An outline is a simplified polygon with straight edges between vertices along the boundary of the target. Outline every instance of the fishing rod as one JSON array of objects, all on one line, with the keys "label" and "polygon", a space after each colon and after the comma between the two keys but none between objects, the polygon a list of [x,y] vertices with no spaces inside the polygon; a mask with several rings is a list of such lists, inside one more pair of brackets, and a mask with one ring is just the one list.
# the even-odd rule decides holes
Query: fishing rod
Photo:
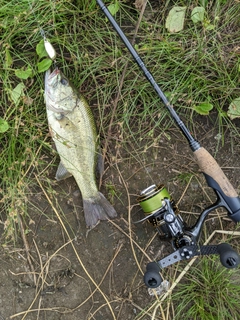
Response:
[{"label": "fishing rod", "polygon": [[147,79],[155,90],[177,125],[187,140],[193,153],[195,159],[204,176],[209,187],[213,189],[216,195],[216,202],[205,209],[201,214],[196,222],[192,227],[188,227],[179,215],[179,211],[174,202],[163,185],[153,185],[143,190],[139,196],[138,201],[145,214],[145,218],[139,221],[147,220],[155,226],[163,238],[171,239],[175,252],[157,262],[152,262],[147,265],[147,270],[144,276],[144,280],[146,285],[151,288],[155,288],[159,286],[162,280],[159,274],[159,270],[168,266],[178,261],[192,258],[194,256],[200,255],[219,254],[221,262],[225,267],[230,268],[236,267],[240,262],[239,255],[227,244],[221,244],[217,246],[199,246],[197,243],[199,239],[202,226],[208,214],[219,207],[223,207],[227,210],[229,218],[236,223],[240,221],[240,198],[232,185],[216,161],[205,148],[201,147],[199,143],[191,134],[174,109],[172,104],[169,101],[156,82],[153,76],[147,68],[137,52],[132,45],[105,5],[102,0],[96,0],[101,9],[112,25],[144,74]]}]

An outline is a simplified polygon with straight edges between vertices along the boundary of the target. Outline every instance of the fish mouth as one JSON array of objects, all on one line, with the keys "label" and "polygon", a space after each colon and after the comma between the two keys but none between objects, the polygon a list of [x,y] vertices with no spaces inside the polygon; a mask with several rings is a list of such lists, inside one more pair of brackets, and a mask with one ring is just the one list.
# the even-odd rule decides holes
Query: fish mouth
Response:
[{"label": "fish mouth", "polygon": [[57,84],[58,82],[58,78],[61,73],[60,69],[59,69],[56,67],[52,72],[51,69],[48,69],[45,76],[45,95],[47,95],[49,100],[49,104],[48,104],[47,108],[52,111],[59,114],[66,115],[71,111],[67,110],[57,107],[54,106],[54,101],[53,101],[49,92],[49,87],[50,87],[54,88]]},{"label": "fish mouth", "polygon": [[54,81],[53,79],[59,75],[61,71],[59,70],[61,69],[55,68],[52,72],[50,67],[46,72],[45,75],[45,83],[48,83],[49,84],[53,82]]},{"label": "fish mouth", "polygon": [[58,81],[61,71],[57,68],[55,68],[52,72],[50,67],[46,72],[45,75],[45,89],[49,87],[55,87],[57,85]]},{"label": "fish mouth", "polygon": [[[50,87],[53,91],[55,87],[56,88],[60,80],[61,75],[61,71],[60,71],[57,66],[52,72],[50,68],[49,68],[46,73],[45,76],[45,96],[49,97],[48,98],[48,103],[47,108],[52,111],[59,114],[66,115],[70,112],[73,110],[69,110],[63,109],[60,107],[56,107],[54,106],[55,100],[54,102],[51,96]],[[63,102],[63,101],[64,100],[60,101]]]},{"label": "fish mouth", "polygon": [[56,68],[51,72],[50,70],[50,73],[48,77],[49,80],[53,78],[59,74],[60,74],[60,69]]}]

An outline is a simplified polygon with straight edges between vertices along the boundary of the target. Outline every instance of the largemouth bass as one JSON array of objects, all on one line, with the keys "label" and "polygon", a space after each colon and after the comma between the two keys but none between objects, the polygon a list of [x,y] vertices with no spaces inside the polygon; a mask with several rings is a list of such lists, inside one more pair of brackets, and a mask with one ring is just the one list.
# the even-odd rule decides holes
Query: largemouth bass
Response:
[{"label": "largemouth bass", "polygon": [[103,194],[98,191],[95,178],[96,160],[99,150],[97,133],[96,128],[91,110],[84,98],[78,94],[77,90],[71,85],[67,79],[57,67],[52,73],[48,70],[45,76],[45,99],[47,111],[47,115],[50,131],[61,161],[55,177],[59,180],[70,175],[74,177],[82,194],[84,214],[87,227],[92,228],[101,220],[105,220],[116,217],[117,213],[113,207],[104,196]]}]

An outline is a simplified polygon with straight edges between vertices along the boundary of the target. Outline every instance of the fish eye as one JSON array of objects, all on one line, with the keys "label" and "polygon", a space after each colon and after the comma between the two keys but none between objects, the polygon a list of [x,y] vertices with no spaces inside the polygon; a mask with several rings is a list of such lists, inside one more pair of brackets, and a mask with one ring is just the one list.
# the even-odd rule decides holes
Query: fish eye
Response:
[{"label": "fish eye", "polygon": [[68,84],[68,81],[64,78],[63,77],[60,81],[61,84],[65,86],[66,85]]}]

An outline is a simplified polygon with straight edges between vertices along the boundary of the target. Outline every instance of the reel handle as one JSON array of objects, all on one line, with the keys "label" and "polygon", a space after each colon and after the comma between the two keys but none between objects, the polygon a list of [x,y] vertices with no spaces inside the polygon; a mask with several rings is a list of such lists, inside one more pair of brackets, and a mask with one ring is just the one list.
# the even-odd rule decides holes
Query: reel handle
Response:
[{"label": "reel handle", "polygon": [[205,148],[201,147],[199,149],[193,152],[197,163],[204,175],[208,184],[224,202],[225,206],[229,213],[229,217],[235,222],[240,222],[240,199],[236,191],[216,161]]},{"label": "reel handle", "polygon": [[159,287],[163,280],[160,274],[159,275],[160,270],[160,266],[155,262],[149,262],[146,267],[146,271],[144,275],[144,281],[145,285],[149,288],[155,288]]},{"label": "reel handle", "polygon": [[239,265],[240,261],[240,257],[238,254],[229,244],[225,243],[221,243],[218,247],[217,250],[220,256],[220,260],[223,266],[229,269],[235,268]]}]

